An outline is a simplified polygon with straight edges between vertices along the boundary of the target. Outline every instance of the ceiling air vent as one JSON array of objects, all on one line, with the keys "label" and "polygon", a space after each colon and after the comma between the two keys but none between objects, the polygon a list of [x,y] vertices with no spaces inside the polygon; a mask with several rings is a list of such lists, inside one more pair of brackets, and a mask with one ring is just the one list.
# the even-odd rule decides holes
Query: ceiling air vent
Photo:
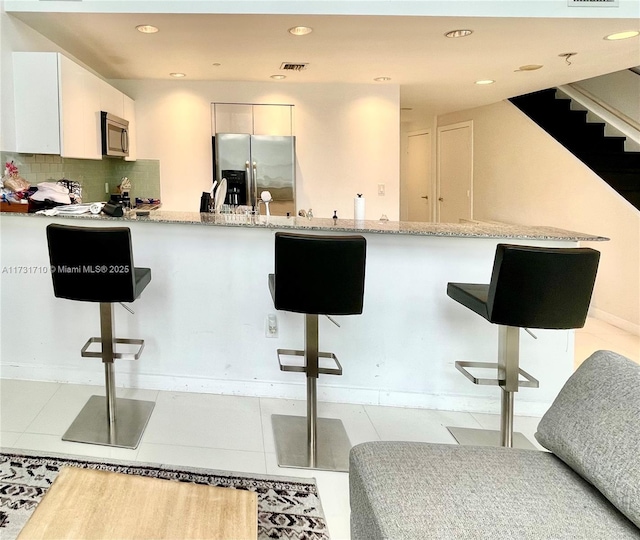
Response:
[{"label": "ceiling air vent", "polygon": [[567,0],[567,5],[570,7],[619,7],[619,0]]},{"label": "ceiling air vent", "polygon": [[306,69],[308,65],[308,63],[301,63],[283,62],[280,67],[280,70],[295,71],[301,71]]}]

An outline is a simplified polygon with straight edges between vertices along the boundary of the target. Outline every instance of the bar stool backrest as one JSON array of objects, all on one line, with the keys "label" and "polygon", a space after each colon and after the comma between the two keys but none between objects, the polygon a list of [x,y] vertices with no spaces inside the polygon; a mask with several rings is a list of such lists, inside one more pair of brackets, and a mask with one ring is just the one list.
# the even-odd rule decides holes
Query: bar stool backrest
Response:
[{"label": "bar stool backrest", "polygon": [[498,244],[488,294],[487,306],[490,322],[503,325],[530,328],[561,329],[580,328],[584,326],[594,286],[600,253],[590,248],[551,248]]},{"label": "bar stool backrest", "polygon": [[276,309],[309,314],[346,315],[363,313],[366,248],[366,239],[358,235],[345,236],[309,235],[277,232],[275,239],[275,294],[274,301]]},{"label": "bar stool backrest", "polygon": [[54,292],[56,297],[89,302],[133,302],[135,298],[135,280],[130,229],[126,227],[116,227],[104,228],[71,226],[51,224],[47,226],[47,237]]}]

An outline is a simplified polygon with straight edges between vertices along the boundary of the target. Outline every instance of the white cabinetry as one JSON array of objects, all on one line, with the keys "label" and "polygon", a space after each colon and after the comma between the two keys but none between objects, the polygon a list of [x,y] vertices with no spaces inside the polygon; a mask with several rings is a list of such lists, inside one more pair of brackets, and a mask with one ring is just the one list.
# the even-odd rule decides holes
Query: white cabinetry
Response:
[{"label": "white cabinetry", "polygon": [[100,79],[64,56],[57,54],[59,74],[58,79],[59,90],[60,148],[60,155],[64,157],[94,159],[101,159],[100,104],[99,95]]},{"label": "white cabinetry", "polygon": [[123,118],[123,93],[106,82],[101,80],[100,83],[100,110],[105,111],[118,117]]},{"label": "white cabinetry", "polygon": [[282,136],[293,136],[293,105],[213,103],[213,133],[243,133],[255,135]]},{"label": "white cabinetry", "polygon": [[16,125],[16,151],[24,153],[58,154],[65,158],[102,159],[100,111],[115,108],[113,114],[125,117],[125,98],[132,102],[127,104],[130,116],[134,115],[132,101],[100,78],[59,53],[25,52],[13,52]]},{"label": "white cabinetry", "polygon": [[129,151],[129,155],[123,159],[127,161],[135,161],[137,158],[137,149],[136,138],[137,134],[136,129],[135,106],[135,101],[126,95],[123,94],[123,118],[129,121],[128,133]]},{"label": "white cabinetry", "polygon": [[136,136],[135,113],[135,101],[101,79],[100,83],[100,110],[104,111],[123,119],[129,122],[128,130],[129,152],[129,156],[123,158],[128,161],[136,161]]}]

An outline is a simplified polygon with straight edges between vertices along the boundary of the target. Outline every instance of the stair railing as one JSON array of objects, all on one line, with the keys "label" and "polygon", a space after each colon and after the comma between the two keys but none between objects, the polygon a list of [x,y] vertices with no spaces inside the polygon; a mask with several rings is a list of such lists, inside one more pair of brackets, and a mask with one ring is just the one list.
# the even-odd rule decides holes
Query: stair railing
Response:
[{"label": "stair railing", "polygon": [[640,123],[609,104],[606,103],[576,83],[567,85],[559,86],[559,90],[597,116],[602,120],[617,130],[623,135],[640,146]]}]

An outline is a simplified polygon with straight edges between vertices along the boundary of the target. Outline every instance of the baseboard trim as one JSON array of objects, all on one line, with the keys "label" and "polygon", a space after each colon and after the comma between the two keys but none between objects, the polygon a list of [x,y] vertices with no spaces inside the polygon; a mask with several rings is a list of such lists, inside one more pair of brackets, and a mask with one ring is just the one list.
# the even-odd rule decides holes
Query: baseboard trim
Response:
[{"label": "baseboard trim", "polygon": [[[301,400],[306,400],[306,386],[303,376],[300,382],[227,380],[142,373],[120,372],[116,374],[116,388],[128,388],[241,396]],[[354,387],[334,386],[325,383],[318,385],[318,400],[322,402],[344,403],[358,405],[373,405],[477,413],[500,414],[500,394],[497,388],[495,396],[475,396],[467,394],[435,394],[379,390]],[[99,370],[75,369],[68,366],[60,366],[9,363],[0,365],[1,378],[59,383],[104,386],[104,378]],[[542,416],[550,406],[551,402],[524,399],[519,395],[515,402],[515,414],[523,416]],[[34,373],[38,374],[35,380]]]},{"label": "baseboard trim", "polygon": [[607,312],[597,308],[591,307],[589,310],[589,316],[617,327],[634,335],[640,336],[640,325],[638,325]]}]

